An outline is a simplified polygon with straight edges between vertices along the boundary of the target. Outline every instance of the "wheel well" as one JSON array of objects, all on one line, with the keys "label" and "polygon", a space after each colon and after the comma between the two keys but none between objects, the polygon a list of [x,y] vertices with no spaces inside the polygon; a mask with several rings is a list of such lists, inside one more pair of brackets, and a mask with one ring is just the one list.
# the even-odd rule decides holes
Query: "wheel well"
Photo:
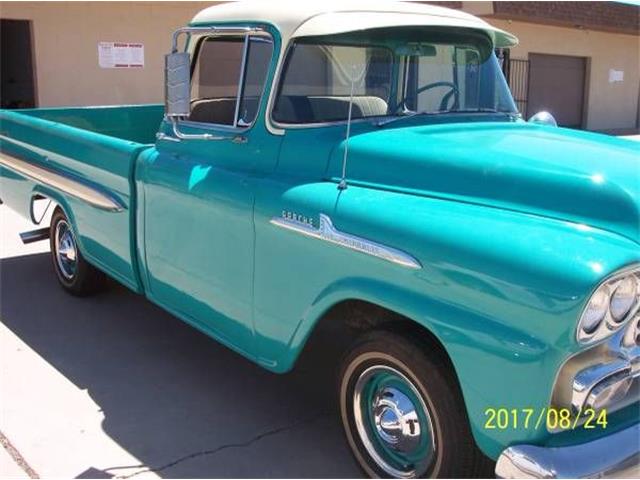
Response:
[{"label": "wheel well", "polygon": [[[55,209],[50,207],[59,205],[52,199],[40,193],[35,193],[30,197],[29,208],[29,216],[32,223],[39,226],[45,219],[49,219]],[[49,217],[46,216],[49,212]]]},{"label": "wheel well", "polygon": [[[337,410],[337,397],[329,394],[335,390],[335,385],[342,360],[358,337],[373,330],[393,332],[419,344],[419,348],[436,355],[442,367],[446,368],[450,373],[451,386],[457,390],[463,402],[465,401],[458,375],[451,359],[441,341],[426,327],[414,320],[397,312],[373,303],[355,299],[340,302],[326,311],[316,325],[310,336],[294,369],[303,378],[313,377],[314,398],[324,399]],[[476,467],[482,476],[492,475],[495,467],[495,462],[483,454],[478,458]],[[465,403],[464,415],[469,425],[470,423]],[[474,444],[477,449],[478,444],[474,436]]]},{"label": "wheel well", "polygon": [[321,356],[325,359],[340,360],[347,350],[360,335],[373,330],[385,330],[403,335],[410,339],[423,345],[425,349],[438,352],[443,361],[449,366],[455,376],[455,370],[449,356],[440,340],[427,328],[413,320],[392,310],[370,302],[352,299],[343,301],[335,305],[325,312],[314,328],[301,354],[301,359],[311,357]]}]

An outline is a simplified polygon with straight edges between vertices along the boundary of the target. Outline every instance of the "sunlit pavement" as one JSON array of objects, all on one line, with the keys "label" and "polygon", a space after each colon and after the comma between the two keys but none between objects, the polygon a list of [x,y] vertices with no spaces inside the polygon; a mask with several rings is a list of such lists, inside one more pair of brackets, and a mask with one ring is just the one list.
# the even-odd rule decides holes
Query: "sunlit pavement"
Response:
[{"label": "sunlit pavement", "polygon": [[270,374],[220,345],[145,300],[111,281],[108,291],[93,298],[79,299],[66,295],[56,283],[46,242],[23,246],[17,233],[34,228],[4,206],[0,206],[0,434],[11,445],[0,449],[0,478],[27,478],[32,475],[72,478],[149,477],[183,478],[224,477],[348,477],[361,476],[344,441],[333,403],[334,384],[326,378],[321,360],[307,360],[293,373],[283,376]]}]

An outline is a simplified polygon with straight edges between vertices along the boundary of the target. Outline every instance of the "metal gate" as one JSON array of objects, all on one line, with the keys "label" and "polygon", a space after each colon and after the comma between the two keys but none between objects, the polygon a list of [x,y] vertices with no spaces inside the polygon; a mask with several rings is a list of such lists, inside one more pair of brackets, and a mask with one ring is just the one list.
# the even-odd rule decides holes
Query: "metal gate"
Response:
[{"label": "metal gate", "polygon": [[529,60],[510,58],[507,78],[513,96],[519,111],[524,117],[528,116],[527,108],[528,106]]}]

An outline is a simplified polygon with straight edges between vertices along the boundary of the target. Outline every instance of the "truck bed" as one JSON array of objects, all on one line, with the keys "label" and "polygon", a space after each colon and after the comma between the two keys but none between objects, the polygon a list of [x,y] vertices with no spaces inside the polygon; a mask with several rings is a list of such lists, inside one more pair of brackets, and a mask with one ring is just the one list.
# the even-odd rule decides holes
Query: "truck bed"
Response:
[{"label": "truck bed", "polygon": [[163,107],[160,103],[151,105],[111,106],[85,107],[45,108],[14,111],[16,113],[69,126],[120,139],[142,144],[150,144],[155,142],[155,136],[163,116]]},{"label": "truck bed", "polygon": [[39,196],[52,199],[69,214],[73,216],[80,248],[87,260],[135,290],[140,288],[136,262],[135,223],[136,203],[134,177],[135,166],[140,153],[151,148],[163,114],[163,107],[159,105],[51,108],[12,111],[0,110],[0,199],[15,211],[28,218],[32,199]]}]

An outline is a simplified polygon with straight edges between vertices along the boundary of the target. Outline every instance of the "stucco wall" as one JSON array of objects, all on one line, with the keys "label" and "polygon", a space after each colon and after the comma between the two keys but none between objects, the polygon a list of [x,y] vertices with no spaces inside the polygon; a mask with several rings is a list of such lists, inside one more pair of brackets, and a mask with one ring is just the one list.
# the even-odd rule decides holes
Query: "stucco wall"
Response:
[{"label": "stucco wall", "polygon": [[[634,128],[638,119],[638,98],[640,91],[640,37],[631,35],[577,29],[494,19],[487,19],[491,24],[511,32],[519,38],[520,44],[511,50],[511,57],[526,59],[529,53],[543,53],[586,57],[590,59],[587,75],[587,128],[591,130],[609,130]],[[624,82],[609,83],[609,69],[624,70]]]},{"label": "stucco wall", "polygon": [[[214,2],[148,2],[19,2],[13,3],[1,2],[0,7],[0,18],[32,20],[37,84],[37,100],[39,106],[88,105],[161,102],[163,97],[163,56],[170,49],[171,33],[177,28],[184,25],[199,11]],[[97,46],[99,41],[113,41],[140,42],[144,44],[145,54],[145,66],[141,69],[103,69],[99,67]]]}]

